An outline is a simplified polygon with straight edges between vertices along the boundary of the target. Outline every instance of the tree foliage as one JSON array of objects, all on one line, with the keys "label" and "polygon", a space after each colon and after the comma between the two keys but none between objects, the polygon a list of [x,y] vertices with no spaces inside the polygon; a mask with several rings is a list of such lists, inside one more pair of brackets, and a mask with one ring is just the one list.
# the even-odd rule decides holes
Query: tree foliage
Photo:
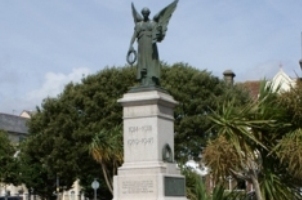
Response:
[{"label": "tree foliage", "polygon": [[[49,176],[49,184],[53,183],[53,178],[57,175],[59,176],[62,184],[68,188],[70,187],[75,178],[80,178],[82,182],[83,173],[96,173],[93,169],[87,166],[94,166],[95,162],[89,154],[89,146],[96,134],[103,130],[109,133],[116,127],[122,125],[122,107],[117,101],[125,93],[136,84],[135,79],[135,68],[127,66],[122,68],[114,67],[110,68],[106,68],[96,74],[83,78],[81,83],[77,84],[70,83],[65,88],[62,94],[54,98],[46,98],[43,102],[41,106],[37,108],[37,112],[29,122],[29,131],[31,134],[29,141],[24,147],[24,159],[31,163],[39,163],[39,167],[40,171],[45,171]],[[247,99],[246,94],[236,87],[231,88],[218,78],[205,71],[201,71],[183,63],[177,63],[171,66],[163,64],[161,85],[180,103],[175,109],[175,130],[176,134],[175,143],[176,156],[178,160],[186,160],[189,155],[197,157],[206,142],[206,132],[212,123],[205,117],[214,110],[225,99],[235,95],[237,104],[245,103]],[[102,160],[95,151],[92,155],[94,155],[97,161],[102,163],[106,162],[106,166],[112,166],[113,160]],[[99,179],[102,173],[100,168],[99,173]],[[84,160],[87,165],[83,165]]]},{"label": "tree foliage", "polygon": [[187,160],[189,155],[197,158],[204,147],[205,147],[208,135],[207,132],[211,126],[211,122],[207,117],[212,111],[217,109],[220,104],[226,99],[232,98],[236,99],[236,104],[244,104],[249,100],[248,95],[245,91],[238,87],[228,85],[217,77],[214,76],[209,72],[205,70],[199,70],[183,63],[178,63],[168,67],[164,68],[162,81],[163,87],[167,89],[172,96],[180,103],[174,110],[175,126],[175,154],[178,160]]},{"label": "tree foliage", "polygon": [[22,183],[24,183],[29,190],[37,194],[43,198],[50,199],[55,199],[56,183],[57,174],[50,171],[47,165],[43,162],[46,156],[43,154],[41,154],[42,150],[40,144],[44,145],[43,143],[43,139],[40,134],[33,136],[31,136],[26,140],[22,143],[20,148],[21,150],[20,154],[18,158],[20,162],[22,167],[20,168],[21,178]]},{"label": "tree foliage", "polygon": [[272,90],[272,86],[263,81],[260,91],[259,99],[243,106],[233,106],[231,101],[226,101],[218,112],[214,112],[209,118],[214,122],[213,128],[218,131],[217,137],[210,141],[204,152],[204,156],[207,163],[211,168],[216,181],[219,181],[221,177],[225,177],[231,175],[236,178],[243,179],[253,184],[256,194],[257,200],[270,199],[301,199],[300,192],[296,189],[302,185],[296,181],[294,174],[288,171],[289,163],[282,162],[279,155],[280,151],[277,151],[276,147],[283,147],[284,150],[286,146],[278,146],[284,144],[284,140],[290,136],[294,126],[290,125],[291,118],[288,118],[286,107],[281,104],[278,94]]},{"label": "tree foliage", "polygon": [[14,147],[11,143],[5,131],[0,130],[0,181],[2,182],[16,184],[19,182],[18,175],[19,177],[18,170],[19,166],[17,161],[15,160],[14,155],[16,151]]},{"label": "tree foliage", "polygon": [[291,173],[298,181],[302,181],[302,123],[301,125],[302,117],[302,83],[300,79],[298,79],[295,86],[290,88],[290,90],[286,92],[282,92],[279,99],[281,106],[284,107],[286,112],[285,115],[291,125],[290,130],[286,135],[284,135],[278,144],[274,149],[274,151],[281,160],[287,167],[287,168]]},{"label": "tree foliage", "polygon": [[[96,175],[96,163],[89,154],[88,147],[91,142],[93,136],[103,128],[109,128],[113,125],[121,123],[121,107],[115,102],[128,88],[133,83],[134,71],[132,68],[108,68],[95,75],[92,75],[85,78],[80,85],[71,83],[66,86],[62,94],[55,98],[46,98],[43,102],[41,106],[37,108],[37,112],[29,122],[29,131],[31,134],[22,150],[22,160],[29,165],[36,165],[40,173],[45,172],[46,177],[39,176],[33,177],[26,182],[28,186],[33,187],[37,193],[41,191],[40,195],[45,195],[44,188],[47,188],[42,184],[31,184],[44,180],[49,185],[47,193],[48,196],[52,194],[56,187],[56,177],[60,178],[60,186],[66,188],[70,188],[73,182],[78,178],[82,179],[81,183],[85,182],[84,186],[90,187],[90,182],[87,186],[86,174],[88,173],[102,179],[100,171]],[[89,191],[89,187],[83,189]],[[93,178],[89,181],[93,182]]]},{"label": "tree foliage", "polygon": [[123,147],[122,126],[116,126],[110,130],[102,129],[98,134],[94,136],[90,145],[89,148],[90,153],[94,159],[101,165],[103,175],[107,186],[111,193],[113,194],[113,176],[117,174],[117,168],[122,164],[123,158]]}]

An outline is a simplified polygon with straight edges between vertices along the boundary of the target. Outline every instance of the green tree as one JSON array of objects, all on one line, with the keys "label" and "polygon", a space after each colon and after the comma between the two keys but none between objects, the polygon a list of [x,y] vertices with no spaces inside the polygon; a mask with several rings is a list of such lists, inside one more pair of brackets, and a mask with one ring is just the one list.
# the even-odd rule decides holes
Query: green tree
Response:
[{"label": "green tree", "polygon": [[287,136],[293,128],[289,122],[286,112],[286,108],[280,104],[278,94],[272,90],[272,86],[263,81],[260,91],[259,99],[243,106],[234,106],[232,101],[226,101],[221,108],[215,112],[209,117],[214,123],[213,129],[218,132],[217,137],[210,141],[204,152],[204,156],[207,163],[212,168],[212,174],[218,182],[223,177],[231,175],[236,178],[245,180],[253,184],[255,191],[258,200],[271,199],[301,199],[300,192],[296,189],[302,185],[295,181],[295,177],[287,170],[288,166],[281,161],[277,152],[273,150],[279,145],[283,138]]},{"label": "green tree", "polygon": [[199,70],[183,63],[177,63],[169,67],[163,67],[162,83],[163,87],[167,89],[172,96],[180,103],[174,110],[175,126],[175,154],[178,161],[184,162],[188,159],[188,155],[194,158],[198,158],[203,148],[205,147],[208,136],[207,132],[213,123],[206,117],[213,111],[217,109],[220,104],[226,99],[234,98],[236,104],[240,105],[244,104],[249,100],[248,93],[237,86],[228,86],[225,82],[214,76],[209,72],[205,70]]},{"label": "green tree", "polygon": [[19,165],[17,161],[14,156],[16,152],[15,148],[11,143],[6,132],[1,130],[0,131],[0,181],[7,183],[16,184],[20,183],[19,182]]},{"label": "green tree", "polygon": [[[34,162],[35,159],[39,161],[40,165],[49,174],[55,175],[58,174],[63,185],[68,188],[77,177],[81,178],[82,173],[92,173],[94,170],[85,166],[86,171],[83,170],[83,159],[85,159],[90,166],[93,162],[92,156],[89,156],[89,146],[93,140],[94,136],[102,130],[109,133],[117,126],[122,125],[122,107],[117,101],[125,93],[136,84],[135,79],[135,67],[126,66],[122,68],[111,67],[105,69],[96,74],[87,76],[78,84],[71,83],[66,86],[63,93],[54,98],[48,98],[44,100],[41,106],[37,108],[37,114],[33,116],[29,123],[30,140],[34,143],[27,146],[24,152]],[[198,156],[206,140],[206,130],[210,127],[211,123],[206,116],[215,109],[223,100],[231,96],[235,96],[238,104],[244,103],[247,99],[245,93],[235,87],[231,88],[222,81],[205,70],[201,71],[183,63],[178,63],[171,66],[163,63],[162,80],[162,87],[166,89],[180,104],[175,108],[175,131],[177,134],[175,140],[175,147],[178,160],[186,160],[188,155]],[[105,159],[95,159],[103,163]],[[108,161],[106,167],[110,166]],[[91,155],[97,155],[95,152]]]},{"label": "green tree", "polygon": [[299,78],[295,86],[290,88],[290,90],[286,92],[282,92],[279,99],[281,106],[285,108],[286,114],[285,112],[286,117],[291,125],[291,129],[288,134],[286,134],[274,149],[274,151],[281,160],[283,164],[285,164],[290,172],[295,178],[295,181],[300,182],[302,181],[302,126],[301,122],[302,118],[302,82]]},{"label": "green tree", "polygon": [[112,178],[117,172],[117,168],[122,164],[123,158],[123,147],[122,128],[121,126],[117,126],[109,130],[102,129],[92,140],[92,142],[89,147],[90,153],[95,160],[101,165],[103,175],[105,179],[108,188],[113,195],[113,182]]},{"label": "green tree", "polygon": [[[38,176],[36,181],[31,175],[28,170],[27,185],[35,189],[36,192],[44,193],[45,185],[41,184],[31,185],[45,178],[45,183],[53,186],[48,188],[47,195],[50,196],[55,189],[56,175],[60,178],[60,187],[70,188],[72,183],[78,178],[84,187],[85,194],[92,194],[90,188],[91,183],[96,176],[102,184],[101,169],[96,175],[96,163],[89,154],[89,146],[94,135],[101,130],[101,127],[109,127],[122,121],[121,114],[121,107],[114,101],[127,91],[129,86],[134,84],[134,68],[127,68],[108,68],[102,71],[98,74],[89,76],[84,79],[81,84],[68,84],[62,94],[55,98],[48,98],[43,101],[41,108],[37,108],[37,112],[29,122],[29,131],[31,134],[27,143],[23,146],[22,155],[23,162],[28,163],[28,166],[36,164],[38,171],[45,172],[46,177]],[[86,178],[92,178],[90,183]],[[127,83],[127,80],[132,83]],[[105,194],[110,196],[110,193]]]},{"label": "green tree", "polygon": [[43,162],[44,156],[40,155],[41,148],[40,144],[43,140],[40,135],[35,135],[28,138],[21,144],[20,149],[20,153],[18,159],[21,165],[20,170],[22,183],[24,183],[28,189],[43,198],[50,199],[55,199],[54,193],[56,190],[56,180],[57,176],[55,173],[51,173],[48,169],[47,165]]}]

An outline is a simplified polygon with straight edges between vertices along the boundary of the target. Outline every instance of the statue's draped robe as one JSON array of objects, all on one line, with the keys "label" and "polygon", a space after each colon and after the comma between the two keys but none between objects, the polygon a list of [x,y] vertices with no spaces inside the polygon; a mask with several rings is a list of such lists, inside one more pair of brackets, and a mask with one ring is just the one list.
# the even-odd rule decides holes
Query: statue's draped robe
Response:
[{"label": "statue's draped robe", "polygon": [[141,21],[136,24],[135,29],[137,39],[138,43],[138,62],[137,79],[140,80],[143,78],[141,72],[141,71],[146,70],[147,70],[147,79],[152,79],[154,78],[159,79],[160,77],[160,65],[158,52],[156,42],[152,42],[153,31],[156,27],[156,22],[150,21]]}]

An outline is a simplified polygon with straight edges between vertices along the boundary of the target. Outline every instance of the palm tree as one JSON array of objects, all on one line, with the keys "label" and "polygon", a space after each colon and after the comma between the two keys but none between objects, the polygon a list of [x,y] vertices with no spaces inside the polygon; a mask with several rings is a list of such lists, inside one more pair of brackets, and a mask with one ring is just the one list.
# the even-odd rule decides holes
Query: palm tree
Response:
[{"label": "palm tree", "polygon": [[209,117],[214,123],[213,130],[218,132],[217,136],[210,141],[204,151],[204,158],[208,165],[212,170],[212,174],[216,181],[221,180],[221,177],[225,177],[230,175],[236,178],[245,180],[253,184],[257,200],[272,199],[280,200],[287,199],[302,199],[297,189],[298,185],[293,180],[295,176],[287,171],[288,166],[282,162],[275,149],[282,139],[291,132],[292,127],[287,118],[285,106],[281,108],[277,93],[272,90],[272,86],[263,81],[261,85],[260,93],[258,101],[252,101],[242,107],[234,106],[233,101],[225,102],[220,111],[214,113]]},{"label": "palm tree", "polygon": [[99,133],[95,135],[89,147],[89,151],[92,156],[101,166],[103,175],[108,188],[113,195],[113,177],[117,172],[117,168],[122,164],[123,158],[123,147],[122,134],[122,130],[121,126],[117,126],[112,129],[108,130],[103,128]]}]

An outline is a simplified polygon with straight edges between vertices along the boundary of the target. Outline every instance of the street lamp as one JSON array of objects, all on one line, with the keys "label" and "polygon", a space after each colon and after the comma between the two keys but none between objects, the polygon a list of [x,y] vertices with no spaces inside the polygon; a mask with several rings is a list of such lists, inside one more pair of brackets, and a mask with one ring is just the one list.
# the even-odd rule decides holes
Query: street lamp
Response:
[{"label": "street lamp", "polygon": [[97,200],[97,190],[99,187],[99,182],[95,179],[97,178],[95,178],[91,185],[91,186],[94,190],[94,200]]}]

